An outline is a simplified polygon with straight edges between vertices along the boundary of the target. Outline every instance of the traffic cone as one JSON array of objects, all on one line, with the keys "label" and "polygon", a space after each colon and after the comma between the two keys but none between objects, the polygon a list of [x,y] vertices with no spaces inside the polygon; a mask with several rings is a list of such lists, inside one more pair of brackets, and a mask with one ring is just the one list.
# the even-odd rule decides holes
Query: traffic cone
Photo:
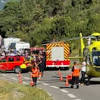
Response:
[{"label": "traffic cone", "polygon": [[62,74],[60,70],[58,70],[58,76],[61,78],[58,80],[62,81],[63,79]]},{"label": "traffic cone", "polygon": [[69,83],[66,75],[66,79],[65,86],[68,87],[69,85]]},{"label": "traffic cone", "polygon": [[62,75],[61,74],[60,70],[58,70],[58,76]]},{"label": "traffic cone", "polygon": [[18,74],[18,79],[20,84],[24,83],[23,82],[22,79],[22,75],[20,71]]},{"label": "traffic cone", "polygon": [[60,77],[60,81],[62,81],[63,80],[62,73],[61,73]]}]

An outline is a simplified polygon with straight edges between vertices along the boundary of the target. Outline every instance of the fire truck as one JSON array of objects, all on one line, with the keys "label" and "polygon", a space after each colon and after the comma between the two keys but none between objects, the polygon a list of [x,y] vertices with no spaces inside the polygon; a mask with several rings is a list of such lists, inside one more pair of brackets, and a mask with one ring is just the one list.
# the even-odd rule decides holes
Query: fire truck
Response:
[{"label": "fire truck", "polygon": [[60,42],[51,42],[53,43],[46,44],[46,67],[69,67],[70,65],[70,59],[68,59],[68,58],[70,54],[70,48],[68,43]]}]

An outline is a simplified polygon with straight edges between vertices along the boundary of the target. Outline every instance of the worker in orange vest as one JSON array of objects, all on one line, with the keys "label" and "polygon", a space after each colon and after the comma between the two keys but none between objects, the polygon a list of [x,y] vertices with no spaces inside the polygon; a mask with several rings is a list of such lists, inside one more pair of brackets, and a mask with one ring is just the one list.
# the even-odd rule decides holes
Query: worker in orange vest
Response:
[{"label": "worker in orange vest", "polygon": [[72,89],[75,84],[77,89],[78,87],[79,89],[79,82],[80,70],[78,67],[77,62],[74,62],[74,64],[72,68],[72,83],[71,87]]},{"label": "worker in orange vest", "polygon": [[39,69],[37,65],[36,64],[32,64],[32,75],[33,85],[34,87],[37,83],[37,79],[39,76]]}]

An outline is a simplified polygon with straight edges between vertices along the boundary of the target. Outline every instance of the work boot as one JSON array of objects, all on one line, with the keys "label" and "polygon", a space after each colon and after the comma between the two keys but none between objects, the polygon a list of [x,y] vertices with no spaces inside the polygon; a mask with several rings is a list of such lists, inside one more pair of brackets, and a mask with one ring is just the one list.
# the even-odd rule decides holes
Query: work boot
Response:
[{"label": "work boot", "polygon": [[73,85],[71,85],[71,88],[73,88]]},{"label": "work boot", "polygon": [[76,85],[77,90],[79,87],[79,85]]}]

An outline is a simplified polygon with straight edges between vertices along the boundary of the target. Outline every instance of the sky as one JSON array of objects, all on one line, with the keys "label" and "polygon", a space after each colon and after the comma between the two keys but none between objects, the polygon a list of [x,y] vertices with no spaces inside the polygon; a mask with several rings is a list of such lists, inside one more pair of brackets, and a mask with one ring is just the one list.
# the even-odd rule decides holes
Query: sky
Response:
[{"label": "sky", "polygon": [[8,0],[0,0],[0,9],[2,9],[3,8],[5,4]]}]

